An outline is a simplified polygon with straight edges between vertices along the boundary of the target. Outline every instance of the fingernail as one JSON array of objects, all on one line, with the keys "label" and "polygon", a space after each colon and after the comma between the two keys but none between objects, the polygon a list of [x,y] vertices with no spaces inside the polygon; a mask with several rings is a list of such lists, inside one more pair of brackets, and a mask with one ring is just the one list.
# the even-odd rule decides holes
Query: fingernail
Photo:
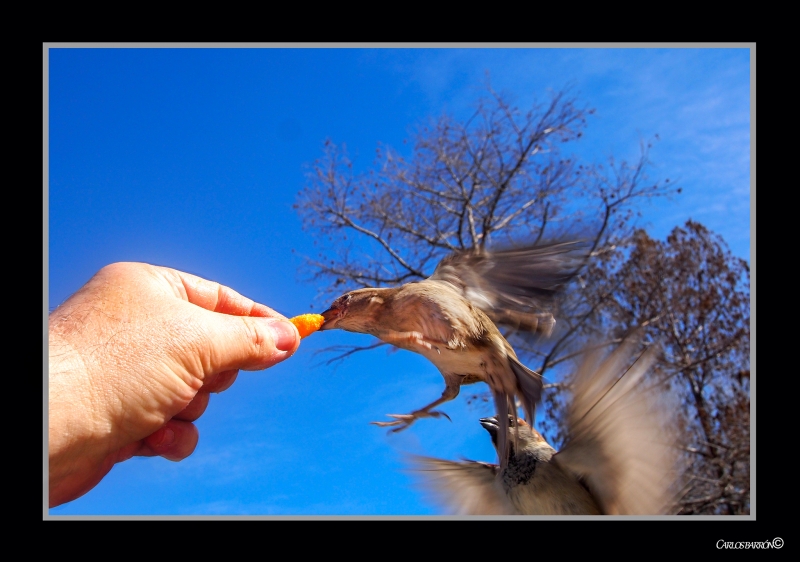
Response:
[{"label": "fingernail", "polygon": [[289,322],[280,320],[275,320],[268,325],[272,331],[274,343],[276,348],[282,351],[289,351],[295,348],[299,335],[299,334],[295,326]]},{"label": "fingernail", "polygon": [[170,445],[174,440],[175,436],[174,431],[166,427],[159,429],[154,436],[153,442],[153,446],[158,447],[164,447]]}]

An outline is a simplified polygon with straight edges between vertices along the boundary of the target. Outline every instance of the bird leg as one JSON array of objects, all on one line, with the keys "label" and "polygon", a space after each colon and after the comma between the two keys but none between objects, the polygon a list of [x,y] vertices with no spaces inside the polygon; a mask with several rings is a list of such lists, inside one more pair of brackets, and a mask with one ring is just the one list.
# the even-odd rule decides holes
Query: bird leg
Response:
[{"label": "bird leg", "polygon": [[425,406],[408,414],[388,414],[389,417],[395,418],[395,421],[387,422],[369,422],[380,427],[400,426],[390,431],[394,433],[408,428],[412,423],[418,419],[426,417],[433,417],[437,418],[443,416],[452,421],[446,413],[436,410],[431,410],[436,406],[453,399],[459,394],[460,388],[460,381],[462,377],[446,377],[446,387],[440,398]]},{"label": "bird leg", "polygon": [[379,338],[384,341],[393,345],[413,351],[417,351],[419,347],[429,350],[434,350],[440,353],[439,349],[435,344],[442,342],[427,339],[422,333],[415,331],[409,331],[403,332],[390,330],[380,332]]}]

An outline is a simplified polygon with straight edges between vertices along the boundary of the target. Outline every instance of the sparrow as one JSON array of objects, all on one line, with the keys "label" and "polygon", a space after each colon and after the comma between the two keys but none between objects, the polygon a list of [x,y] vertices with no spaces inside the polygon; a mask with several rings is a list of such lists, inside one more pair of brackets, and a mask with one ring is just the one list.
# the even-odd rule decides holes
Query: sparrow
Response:
[{"label": "sparrow", "polygon": [[[558,452],[532,427],[523,420],[511,418],[506,438],[511,452],[506,466],[471,460],[455,461],[419,456],[411,456],[412,471],[422,478],[422,483],[427,492],[454,513],[465,515],[655,515],[667,513],[673,504],[671,492],[676,476],[676,442],[671,427],[668,404],[661,402],[656,394],[644,387],[643,377],[654,360],[655,349],[650,347],[626,370],[634,344],[628,339],[602,362],[597,353],[591,353],[576,374],[573,398],[567,409],[568,440]],[[490,435],[495,448],[500,446],[503,428],[497,416],[480,419],[480,424]]]},{"label": "sparrow", "polygon": [[326,319],[319,330],[339,329],[372,335],[396,347],[421,354],[436,366],[445,380],[445,389],[438,399],[408,414],[388,414],[395,421],[371,422],[381,427],[396,426],[392,431],[404,430],[419,418],[449,416],[434,408],[457,397],[461,386],[483,381],[490,387],[502,429],[498,436],[500,450],[506,450],[507,413],[516,411],[517,399],[531,421],[543,387],[541,376],[521,363],[512,347],[500,331],[497,323],[519,330],[549,335],[555,323],[553,314],[557,294],[582,264],[584,245],[579,241],[557,241],[492,251],[477,249],[454,252],[442,259],[431,276],[424,280],[390,288],[364,288],[348,292],[338,297],[322,315]]}]

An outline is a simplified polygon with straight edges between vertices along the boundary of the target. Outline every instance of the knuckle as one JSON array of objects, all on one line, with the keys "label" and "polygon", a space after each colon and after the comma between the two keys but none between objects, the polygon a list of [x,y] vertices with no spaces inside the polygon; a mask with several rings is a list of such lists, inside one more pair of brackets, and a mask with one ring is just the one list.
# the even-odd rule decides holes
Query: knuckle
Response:
[{"label": "knuckle", "polygon": [[243,317],[243,320],[247,343],[253,355],[259,356],[269,351],[272,344],[272,339],[263,326],[258,322],[251,318]]}]

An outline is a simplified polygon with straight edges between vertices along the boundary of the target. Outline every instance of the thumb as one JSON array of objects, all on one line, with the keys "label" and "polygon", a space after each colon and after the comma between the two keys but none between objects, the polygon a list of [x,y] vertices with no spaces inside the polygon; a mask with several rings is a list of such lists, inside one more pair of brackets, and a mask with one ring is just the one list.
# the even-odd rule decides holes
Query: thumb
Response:
[{"label": "thumb", "polygon": [[297,328],[290,322],[284,318],[239,316],[208,312],[211,317],[206,329],[208,356],[205,358],[212,374],[235,369],[250,370],[259,370],[268,368],[290,357],[299,346],[300,338]]}]

